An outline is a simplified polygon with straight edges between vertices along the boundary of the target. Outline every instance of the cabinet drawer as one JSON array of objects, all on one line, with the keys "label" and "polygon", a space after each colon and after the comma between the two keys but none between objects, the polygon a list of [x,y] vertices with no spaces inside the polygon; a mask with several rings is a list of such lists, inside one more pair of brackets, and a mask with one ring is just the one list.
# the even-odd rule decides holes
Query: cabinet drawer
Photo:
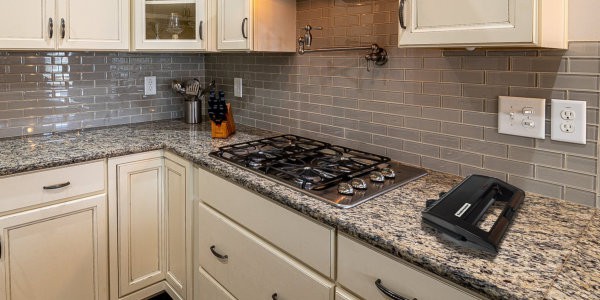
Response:
[{"label": "cabinet drawer", "polygon": [[195,299],[202,300],[237,300],[205,271],[200,267],[199,272],[198,282],[199,280],[198,291],[199,296]]},{"label": "cabinet drawer", "polygon": [[0,212],[8,211],[41,204],[61,199],[102,191],[105,189],[105,165],[104,160],[34,172],[0,178]]},{"label": "cabinet drawer", "polygon": [[207,204],[291,255],[328,277],[333,278],[334,272],[333,258],[335,234],[334,230],[289,210],[264,198],[199,168],[199,198]]},{"label": "cabinet drawer", "polygon": [[[208,273],[234,296],[239,299],[271,299],[276,292],[281,299],[306,299],[317,300],[334,299],[334,285],[319,275],[313,272],[226,218],[204,204],[200,203],[198,213],[199,230],[198,241],[200,266],[205,269]],[[219,255],[225,258],[218,258]]]},{"label": "cabinet drawer", "polygon": [[338,239],[338,282],[364,299],[374,299],[389,300],[375,285],[376,279],[381,279],[381,283],[384,287],[398,295],[410,299],[416,298],[420,300],[434,299],[457,300],[468,300],[481,299],[461,290],[440,278],[417,269],[372,249],[348,238],[340,235]]}]

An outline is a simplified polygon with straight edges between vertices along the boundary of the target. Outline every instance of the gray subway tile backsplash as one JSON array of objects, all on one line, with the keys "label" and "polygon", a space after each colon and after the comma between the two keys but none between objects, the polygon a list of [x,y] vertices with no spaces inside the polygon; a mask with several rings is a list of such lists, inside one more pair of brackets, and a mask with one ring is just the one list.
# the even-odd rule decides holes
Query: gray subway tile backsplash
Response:
[{"label": "gray subway tile backsplash", "polygon": [[[0,54],[0,137],[4,137],[182,117],[182,99],[170,91],[169,80],[197,77],[206,81],[214,79],[229,95],[233,95],[233,77],[244,78],[244,98],[227,97],[232,101],[237,122],[274,131],[304,135],[385,155],[408,164],[421,166],[464,176],[476,173],[493,176],[506,180],[529,191],[594,206],[599,198],[598,183],[598,124],[600,114],[600,42],[570,42],[569,50],[501,49],[401,49],[397,48],[397,0],[368,1],[356,6],[353,1],[298,0],[298,29],[307,24],[326,27],[323,31],[314,31],[313,48],[376,43],[385,47],[390,56],[386,65],[367,72],[362,52],[335,52],[305,55],[264,53],[164,54],[69,52],[5,52]],[[588,103],[588,144],[582,145],[534,139],[498,134],[497,129],[497,99],[500,95],[581,100]],[[158,76],[158,95],[143,97],[143,76]]]}]

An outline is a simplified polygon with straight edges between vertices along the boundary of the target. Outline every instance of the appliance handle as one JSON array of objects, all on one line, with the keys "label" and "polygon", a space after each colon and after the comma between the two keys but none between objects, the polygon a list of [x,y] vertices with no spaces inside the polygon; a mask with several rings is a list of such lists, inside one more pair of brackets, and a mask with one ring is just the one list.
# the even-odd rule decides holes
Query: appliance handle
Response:
[{"label": "appliance handle", "polygon": [[220,254],[215,250],[216,246],[214,245],[213,244],[210,248],[210,250],[214,256],[222,260],[226,260],[228,259],[228,255],[224,255]]},{"label": "appliance handle", "polygon": [[407,29],[406,25],[405,24],[404,14],[405,0],[401,0],[399,6],[399,10],[398,14],[399,18],[400,26],[402,29]]},{"label": "appliance handle", "polygon": [[[385,295],[391,299],[396,300],[409,300],[409,299],[398,295],[393,292],[385,287],[386,286],[383,286],[381,279],[377,279],[375,282],[376,287]],[[418,300],[415,298],[411,300]]]},{"label": "appliance handle", "polygon": [[43,189],[46,190],[52,190],[61,189],[66,187],[70,185],[72,183],[68,182],[66,182],[62,183],[48,186],[43,186]]}]

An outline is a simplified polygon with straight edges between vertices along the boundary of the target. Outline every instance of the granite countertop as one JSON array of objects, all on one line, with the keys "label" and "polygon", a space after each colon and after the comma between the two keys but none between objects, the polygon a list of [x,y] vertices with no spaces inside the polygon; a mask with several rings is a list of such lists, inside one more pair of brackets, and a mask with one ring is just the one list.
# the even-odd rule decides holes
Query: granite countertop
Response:
[{"label": "granite countertop", "polygon": [[188,125],[178,121],[155,122],[69,132],[43,136],[34,136],[0,140],[0,176],[74,163],[161,149],[173,152],[212,172],[350,235],[465,287],[493,299],[587,299],[600,298],[600,215],[596,209],[560,200],[529,194],[506,236],[497,257],[465,249],[440,239],[436,232],[421,225],[421,213],[427,199],[435,199],[439,192],[446,191],[463,179],[457,176],[431,171],[424,177],[354,208],[342,210],[270,180],[208,156],[209,152],[226,145],[278,134],[239,125],[237,134],[227,139],[215,140],[211,138],[208,124]]}]

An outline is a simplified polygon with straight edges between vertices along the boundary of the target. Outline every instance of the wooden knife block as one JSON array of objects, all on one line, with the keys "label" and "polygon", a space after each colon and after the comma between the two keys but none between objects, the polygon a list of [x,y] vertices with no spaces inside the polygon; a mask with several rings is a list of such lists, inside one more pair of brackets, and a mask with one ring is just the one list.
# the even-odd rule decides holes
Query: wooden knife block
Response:
[{"label": "wooden knife block", "polygon": [[212,138],[226,138],[232,135],[235,131],[235,124],[230,103],[227,103],[227,108],[226,121],[224,121],[219,125],[212,121],[211,122],[211,132]]}]

